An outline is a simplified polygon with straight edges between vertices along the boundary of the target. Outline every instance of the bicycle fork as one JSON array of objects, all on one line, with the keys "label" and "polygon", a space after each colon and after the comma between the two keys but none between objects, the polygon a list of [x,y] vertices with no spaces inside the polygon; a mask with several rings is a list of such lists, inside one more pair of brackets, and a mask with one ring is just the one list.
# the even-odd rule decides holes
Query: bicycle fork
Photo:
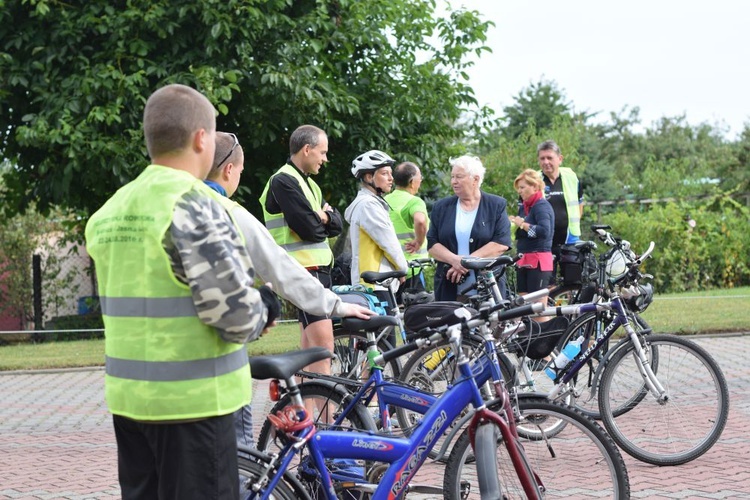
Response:
[{"label": "bicycle fork", "polygon": [[[641,344],[640,340],[637,334],[630,324],[626,323],[624,327],[634,347],[634,357],[641,376],[644,382],[659,404],[664,405],[668,402],[669,398],[667,391],[659,381],[656,375],[653,371],[645,349]],[[650,349],[656,349],[652,345]]]}]

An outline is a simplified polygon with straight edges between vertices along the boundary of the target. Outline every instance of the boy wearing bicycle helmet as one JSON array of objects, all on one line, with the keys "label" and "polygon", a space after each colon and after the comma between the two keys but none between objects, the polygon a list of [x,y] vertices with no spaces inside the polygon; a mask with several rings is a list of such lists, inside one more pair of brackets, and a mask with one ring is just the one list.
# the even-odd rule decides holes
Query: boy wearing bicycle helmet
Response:
[{"label": "boy wearing bicycle helmet", "polygon": [[[394,227],[389,215],[389,207],[383,196],[391,191],[393,183],[392,166],[396,163],[391,157],[382,151],[372,150],[355,157],[351,169],[353,176],[360,181],[360,189],[356,198],[347,208],[344,214],[345,220],[350,224],[349,235],[352,251],[351,279],[353,284],[363,283],[360,278],[361,273],[367,271],[384,272],[398,270],[407,271],[407,263],[398,240]],[[381,299],[389,301],[389,309],[394,307],[386,290],[376,288],[375,292]],[[397,290],[399,283],[395,281],[392,285],[393,293]]]}]

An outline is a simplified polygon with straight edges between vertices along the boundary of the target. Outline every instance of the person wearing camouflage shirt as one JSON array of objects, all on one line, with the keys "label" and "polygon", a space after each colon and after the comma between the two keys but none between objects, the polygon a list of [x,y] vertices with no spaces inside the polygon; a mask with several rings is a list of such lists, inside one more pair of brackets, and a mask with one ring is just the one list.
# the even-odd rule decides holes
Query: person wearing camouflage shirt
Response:
[{"label": "person wearing camouflage shirt", "polygon": [[237,453],[232,414],[250,401],[250,376],[245,341],[258,336],[275,318],[273,292],[253,289],[253,268],[242,237],[220,202],[220,197],[201,182],[210,169],[215,149],[215,109],[204,95],[184,85],[172,84],[155,91],[147,101],[143,118],[143,128],[151,163],[136,179],[119,189],[90,219],[86,227],[86,247],[95,264],[105,331],[105,396],[113,421],[118,450],[118,473],[122,499],[235,499],[239,497]]}]

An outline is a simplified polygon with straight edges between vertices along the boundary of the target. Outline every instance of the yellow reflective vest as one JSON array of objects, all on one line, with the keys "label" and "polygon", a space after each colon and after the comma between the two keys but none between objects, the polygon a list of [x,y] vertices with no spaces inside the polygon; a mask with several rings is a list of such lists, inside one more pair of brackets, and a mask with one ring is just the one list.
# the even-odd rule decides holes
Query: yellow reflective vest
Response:
[{"label": "yellow reflective vest", "polygon": [[86,227],[87,250],[95,262],[105,329],[105,352],[106,360],[105,395],[111,413],[139,420],[181,420],[226,415],[249,403],[251,395],[251,381],[245,345],[225,342],[214,329],[199,321],[189,287],[177,280],[172,271],[169,258],[162,245],[162,239],[169,229],[177,201],[190,189],[198,189],[220,201],[220,196],[189,173],[151,164],[133,181],[122,188],[92,216]]},{"label": "yellow reflective vest", "polygon": [[304,267],[325,266],[333,265],[333,253],[327,240],[320,242],[313,242],[302,240],[288,225],[283,213],[271,214],[266,209],[266,201],[273,177],[283,173],[291,176],[298,182],[301,191],[314,211],[319,209],[322,205],[322,193],[318,185],[311,179],[307,183],[297,168],[286,163],[268,181],[260,198],[260,202],[263,210],[265,225],[278,245],[283,248]]},{"label": "yellow reflective vest", "polygon": [[[402,189],[397,189],[383,197],[390,207],[389,214],[405,257],[407,261],[419,258],[427,257],[427,243],[426,238],[419,250],[415,253],[410,253],[405,250],[404,245],[408,242],[414,240],[416,236],[414,231],[414,227],[412,215],[415,211],[421,211],[427,216],[426,204],[419,198]],[[407,274],[409,278],[414,274],[415,270],[410,268]]]},{"label": "yellow reflective vest", "polygon": [[[562,180],[563,193],[567,209],[568,223],[568,235],[567,242],[574,242],[581,236],[580,221],[580,201],[578,195],[578,187],[579,181],[575,173],[572,169],[565,167],[559,167],[560,172],[559,174]],[[571,236],[576,237],[571,241]]]}]

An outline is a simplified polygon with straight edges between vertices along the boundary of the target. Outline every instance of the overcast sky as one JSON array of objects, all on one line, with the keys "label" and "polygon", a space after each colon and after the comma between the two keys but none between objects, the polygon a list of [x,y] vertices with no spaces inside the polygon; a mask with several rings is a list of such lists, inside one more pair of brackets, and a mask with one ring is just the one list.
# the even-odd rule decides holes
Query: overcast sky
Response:
[{"label": "overcast sky", "polygon": [[750,116],[750,1],[740,0],[649,0],[609,1],[579,0],[551,1],[451,0],[451,4],[477,10],[497,25],[489,30],[488,43],[494,53],[484,55],[469,72],[472,86],[480,103],[489,105],[499,113],[523,88],[542,79],[555,81],[578,111],[600,112],[604,118],[626,106],[639,107],[642,123],[647,126],[662,116],[686,115],[688,122],[694,125],[703,122],[720,125],[729,129],[727,137],[734,140]]}]

